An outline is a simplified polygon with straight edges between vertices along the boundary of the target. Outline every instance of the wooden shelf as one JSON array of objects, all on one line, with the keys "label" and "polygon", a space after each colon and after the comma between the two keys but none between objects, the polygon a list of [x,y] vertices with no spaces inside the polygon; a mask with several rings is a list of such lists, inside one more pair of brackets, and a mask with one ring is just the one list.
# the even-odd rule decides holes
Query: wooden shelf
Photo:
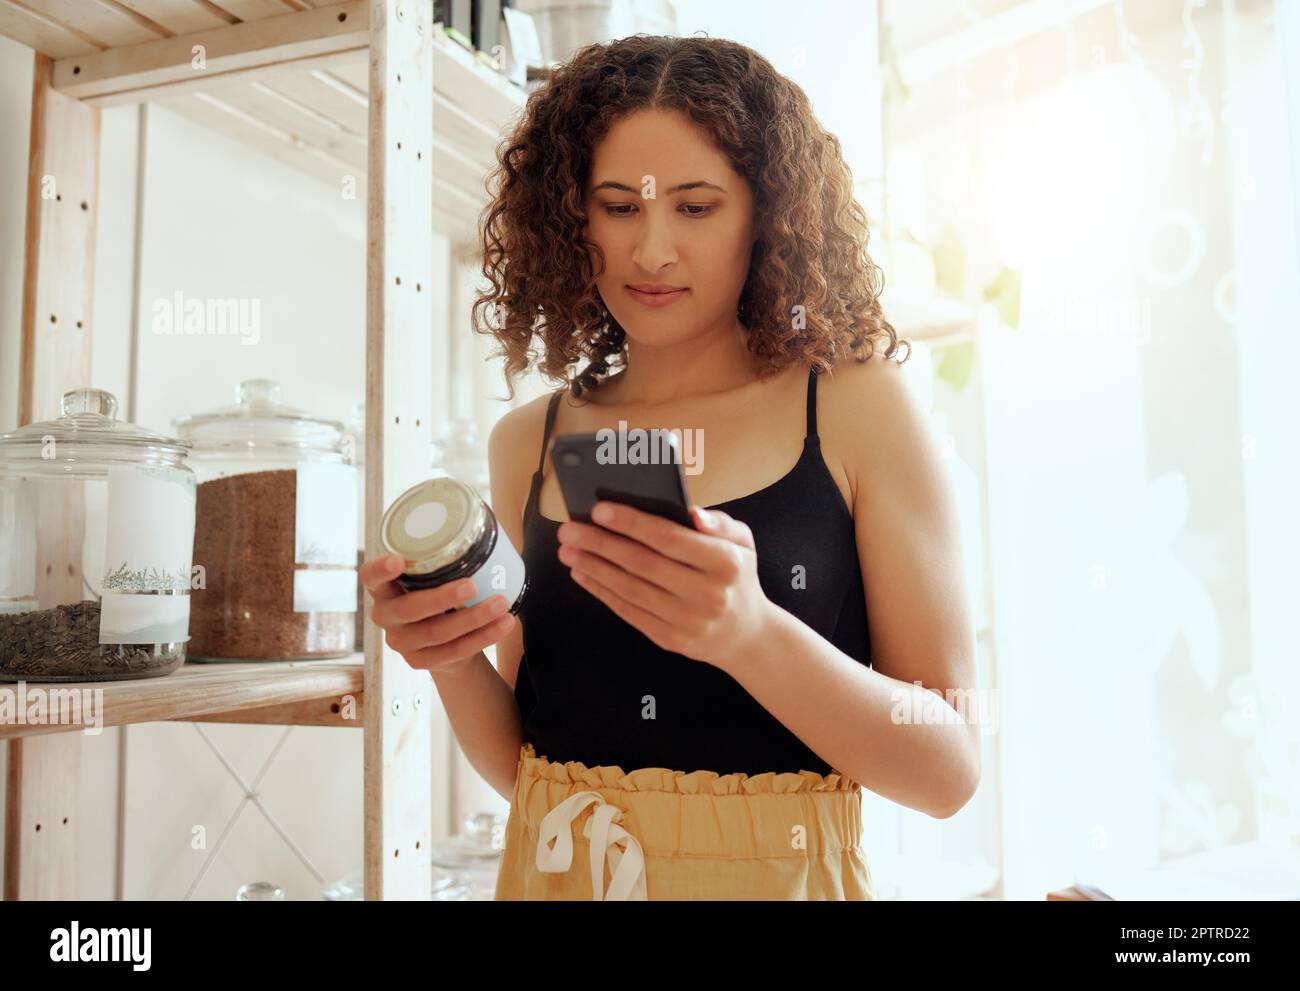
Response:
[{"label": "wooden shelf", "polygon": [[[29,697],[39,689],[49,699],[57,692],[102,692],[102,702],[97,702],[99,719],[86,721],[105,727],[171,720],[312,725],[363,726],[364,657],[359,654],[346,658],[330,660],[250,662],[187,662],[171,675],[138,680],[99,682],[25,683],[24,688]],[[0,739],[84,730],[86,723],[67,725],[0,723]],[[331,710],[348,694],[356,700],[351,718]],[[0,681],[0,694],[18,699],[19,684]]]},{"label": "wooden shelf", "polygon": [[[321,178],[364,204],[366,225],[366,303],[367,445],[385,455],[367,462],[366,517],[378,520],[385,504],[419,479],[429,442],[417,419],[399,414],[433,408],[433,293],[401,274],[435,273],[435,231],[461,243],[472,240],[501,132],[527,95],[434,29],[430,0],[0,0],[0,33],[34,49],[19,420],[27,424],[89,375],[102,106],[159,102]],[[365,654],[335,661],[190,663],[171,675],[131,682],[46,685],[41,687],[90,690],[103,709],[70,725],[0,725],[0,738],[8,738],[4,844],[6,899],[76,898],[79,828],[41,830],[43,822],[77,823],[82,743],[74,729],[166,720],[364,727],[364,869],[366,898],[430,898],[433,738],[432,681],[375,638]],[[62,194],[52,200],[43,195],[43,181],[57,174]],[[49,326],[45,314],[67,317]]]},{"label": "wooden shelf", "polygon": [[[368,4],[347,0],[0,0],[0,32],[55,59],[54,86],[93,107],[152,102],[341,189],[349,177],[356,183],[355,199],[366,202],[369,62],[364,39],[368,18]],[[457,243],[471,242],[485,198],[484,177],[493,169],[499,137],[523,105],[528,94],[437,28],[433,31],[433,184],[435,230]],[[193,43],[204,44],[208,68],[196,72],[191,65]],[[260,21],[260,31],[250,31],[247,21]]]}]

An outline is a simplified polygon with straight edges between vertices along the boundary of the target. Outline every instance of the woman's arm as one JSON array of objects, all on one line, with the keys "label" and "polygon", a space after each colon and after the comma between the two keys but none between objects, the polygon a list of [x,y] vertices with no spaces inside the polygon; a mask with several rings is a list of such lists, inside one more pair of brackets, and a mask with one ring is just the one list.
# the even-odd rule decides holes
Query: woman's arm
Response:
[{"label": "woman's arm", "polygon": [[954,814],[973,796],[980,777],[980,734],[976,696],[976,648],[971,604],[965,584],[957,508],[939,447],[926,414],[907,385],[896,361],[876,357],[860,365],[848,361],[818,383],[827,398],[819,400],[822,443],[842,462],[853,496],[856,542],[865,586],[874,668],[866,668],[783,609],[771,607],[764,635],[751,641],[755,646],[723,666],[757,701],[834,768],[880,795],[940,819]]},{"label": "woman's arm", "polygon": [[[522,737],[521,717],[513,692],[522,654],[522,625],[519,621],[496,645],[496,669],[482,651],[455,668],[434,673],[433,679],[457,740],[473,769],[508,801],[512,798]],[[540,449],[547,396],[509,412],[496,423],[489,437],[489,465],[493,510],[504,533],[521,554],[523,548],[522,515],[531,481],[531,458]]]}]

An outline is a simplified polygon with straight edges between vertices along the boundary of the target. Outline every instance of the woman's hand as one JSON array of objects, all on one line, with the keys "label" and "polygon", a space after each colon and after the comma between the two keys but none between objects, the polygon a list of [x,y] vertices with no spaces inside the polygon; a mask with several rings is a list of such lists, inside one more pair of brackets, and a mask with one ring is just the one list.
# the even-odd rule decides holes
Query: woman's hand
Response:
[{"label": "woman's hand", "polygon": [[394,580],[405,564],[400,555],[384,555],[364,562],[359,571],[360,580],[373,597],[372,621],[385,631],[387,645],[400,653],[410,666],[438,673],[449,670],[477,655],[479,651],[498,642],[514,625],[516,617],[508,612],[509,604],[503,595],[494,595],[468,608],[455,608],[478,594],[472,582],[462,579],[436,588],[407,592]]},{"label": "woman's hand", "polygon": [[571,568],[571,577],[661,648],[726,669],[742,658],[763,634],[773,605],[763,592],[758,579],[755,544],[749,526],[719,511],[691,507],[696,530],[620,503],[598,502],[593,508],[591,525],[569,520],[558,529],[559,559]]}]

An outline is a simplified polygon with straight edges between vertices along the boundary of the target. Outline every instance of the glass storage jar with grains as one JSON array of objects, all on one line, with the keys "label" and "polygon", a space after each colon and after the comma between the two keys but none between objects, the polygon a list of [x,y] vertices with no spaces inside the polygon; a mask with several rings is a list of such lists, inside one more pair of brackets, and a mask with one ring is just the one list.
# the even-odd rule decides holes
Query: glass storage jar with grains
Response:
[{"label": "glass storage jar with grains", "polygon": [[174,420],[178,432],[193,443],[191,463],[198,480],[194,556],[195,573],[189,654],[192,659],[282,660],[347,656],[354,651],[356,596],[356,535],[358,504],[355,466],[345,457],[343,424],[281,404],[279,384],[262,378],[241,382],[234,405]]},{"label": "glass storage jar with grains", "polygon": [[189,445],[182,440],[155,434],[117,418],[118,401],[110,392],[85,387],[64,393],[58,418],[30,424],[0,436],[0,681],[66,682],[132,679],[167,675],[185,661],[191,602],[191,558],[195,521],[196,478],[186,463]]}]

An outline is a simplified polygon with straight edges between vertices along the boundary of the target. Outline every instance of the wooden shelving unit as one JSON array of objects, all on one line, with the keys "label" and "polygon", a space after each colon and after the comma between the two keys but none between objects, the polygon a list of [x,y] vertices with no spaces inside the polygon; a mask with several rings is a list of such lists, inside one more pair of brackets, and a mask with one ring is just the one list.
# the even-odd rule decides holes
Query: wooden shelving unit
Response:
[{"label": "wooden shelving unit", "polygon": [[[99,107],[155,102],[331,183],[354,182],[367,205],[367,381],[366,476],[367,557],[378,553],[377,524],[386,503],[419,478],[428,453],[428,411],[432,408],[433,242],[435,231],[460,244],[470,239],[486,195],[483,185],[500,134],[526,95],[433,26],[431,0],[0,0],[0,33],[35,49],[19,424],[55,415],[62,392],[89,382],[99,150]],[[187,664],[170,676],[131,682],[41,685],[45,688],[103,689],[103,726],[177,720],[362,727],[365,735],[365,898],[430,898],[430,778],[432,681],[384,645],[377,629],[367,621],[365,653],[342,661]],[[5,835],[6,899],[75,898],[81,726],[0,725],[0,737],[9,741]],[[63,195],[57,200],[41,197],[42,177],[54,176]],[[70,829],[38,828],[72,820]],[[343,712],[354,701],[355,719]]]},{"label": "wooden shelving unit", "polygon": [[[281,662],[209,663],[188,662],[171,675],[140,680],[87,682],[66,682],[26,686],[28,693],[38,687],[45,693],[101,693],[95,723],[103,728],[165,720],[363,727],[365,713],[361,706],[365,668],[363,654],[349,659]],[[82,726],[0,723],[0,739],[80,730]],[[0,693],[20,691],[16,683],[0,682]]]}]

